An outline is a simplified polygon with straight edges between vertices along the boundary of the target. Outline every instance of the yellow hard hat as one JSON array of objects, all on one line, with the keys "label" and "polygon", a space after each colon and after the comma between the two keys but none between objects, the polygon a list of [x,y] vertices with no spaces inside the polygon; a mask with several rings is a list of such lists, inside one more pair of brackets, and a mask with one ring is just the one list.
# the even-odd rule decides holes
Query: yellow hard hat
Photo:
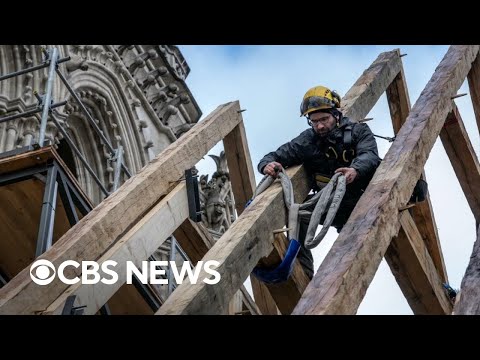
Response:
[{"label": "yellow hard hat", "polygon": [[300,108],[301,117],[307,115],[312,112],[325,109],[335,108],[339,108],[341,100],[340,96],[335,92],[323,86],[317,86],[310,89],[304,95]]}]

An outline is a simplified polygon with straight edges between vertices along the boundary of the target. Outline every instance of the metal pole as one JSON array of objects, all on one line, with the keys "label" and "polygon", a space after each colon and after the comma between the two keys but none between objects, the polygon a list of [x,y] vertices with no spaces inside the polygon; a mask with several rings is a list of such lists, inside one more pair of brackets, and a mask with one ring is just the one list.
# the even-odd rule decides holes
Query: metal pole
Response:
[{"label": "metal pole", "polygon": [[375,137],[376,137],[384,139],[390,141],[388,142],[393,142],[395,139],[395,137],[386,137],[374,134],[372,135]]},{"label": "metal pole", "polygon": [[187,192],[189,211],[189,216],[192,221],[196,222],[200,222],[202,213],[200,207],[198,184],[197,175],[193,175],[192,169],[186,169],[185,172],[185,178],[186,182]]},{"label": "metal pole", "polygon": [[133,176],[132,175],[129,170],[123,162],[122,163],[122,168],[129,178]]},{"label": "metal pole", "polygon": [[52,93],[54,82],[54,73],[57,66],[58,52],[57,48],[52,48],[50,54],[50,62],[48,80],[46,85],[46,89],[44,97],[42,117],[41,121],[39,139],[39,146],[43,147],[48,116],[50,108],[50,102],[52,97]]},{"label": "metal pole", "polygon": [[154,312],[155,312],[159,309],[161,305],[157,299],[157,298],[153,292],[148,286],[148,285],[141,283],[137,276],[133,275],[132,283],[143,298]]},{"label": "metal pole", "polygon": [[[34,109],[21,113],[8,116],[1,118],[0,119],[0,123],[18,118],[25,117],[29,116],[42,111],[42,107],[37,107],[39,108]],[[67,101],[63,101],[54,104],[49,108],[51,109],[63,106],[67,104]]]},{"label": "metal pole", "polygon": [[[106,145],[113,156],[115,154],[115,150],[103,133],[101,129],[100,129],[95,121],[86,108],[83,103],[74,90],[70,85],[58,68],[57,73],[64,84],[87,116],[87,118],[97,133]],[[133,176],[132,175],[129,170],[123,162],[122,164],[122,168],[129,178]]]},{"label": "metal pole", "polygon": [[111,154],[113,155],[115,154],[115,150],[114,149],[110,143],[96,123],[86,108],[81,100],[75,92],[70,86],[65,78],[61,72],[57,68],[57,73],[64,84],[80,106],[87,116],[88,119],[93,127],[96,131],[97,133],[105,143],[107,146]]},{"label": "metal pole", "polygon": [[49,249],[52,245],[54,223],[58,184],[56,180],[57,176],[57,166],[51,165],[48,170],[44,193],[42,208],[39,228],[37,240],[36,253],[35,257],[39,256]]},{"label": "metal pole", "polygon": [[123,162],[123,147],[119,144],[117,151],[115,168],[114,173],[114,178],[113,191],[116,191],[119,186],[121,170]]},{"label": "metal pole", "polygon": [[59,190],[64,209],[68,219],[71,226],[72,227],[79,221],[77,213],[70,192],[68,185],[65,178],[59,174],[59,184],[60,182]]},{"label": "metal pole", "polygon": [[[0,81],[1,81],[17,76],[21,75],[41,69],[46,67],[50,65],[48,64],[50,63],[46,62],[44,64],[38,65],[28,68],[15,72],[1,76],[0,77]],[[70,60],[71,58],[69,55],[68,57],[62,58],[57,61],[57,64],[65,62]]]},{"label": "metal pole", "polygon": [[176,248],[177,248],[176,244],[176,240],[172,235],[171,238],[171,242],[170,261],[169,265],[168,284],[168,292],[169,296],[172,293],[173,289],[173,279],[172,268],[171,261],[175,261],[176,255]]},{"label": "metal pole", "polygon": [[91,205],[87,203],[83,197],[77,190],[73,184],[71,183],[66,174],[65,175],[63,171],[60,167],[58,170],[62,179],[63,182],[67,185],[69,190],[73,196],[72,200],[76,206],[83,216],[87,215],[92,209]]},{"label": "metal pole", "polygon": [[107,190],[96,175],[93,170],[90,166],[87,161],[80,152],[74,144],[70,137],[69,136],[60,124],[53,114],[51,114],[52,119],[57,127],[59,131],[60,131],[70,147],[71,147],[82,162],[86,168],[93,178],[97,183],[105,195],[108,196],[109,194],[108,190]]}]

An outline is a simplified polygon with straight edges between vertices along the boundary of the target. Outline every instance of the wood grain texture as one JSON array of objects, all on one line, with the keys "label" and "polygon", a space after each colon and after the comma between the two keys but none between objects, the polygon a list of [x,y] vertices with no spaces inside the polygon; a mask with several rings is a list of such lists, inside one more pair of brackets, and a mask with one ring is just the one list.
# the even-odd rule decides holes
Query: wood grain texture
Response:
[{"label": "wood grain texture", "polygon": [[[237,101],[220,106],[205,119],[197,124],[186,134],[159,154],[153,161],[125,183],[119,190],[110,196],[88,214],[74,227],[74,231],[69,231],[48,251],[39,258],[50,260],[56,267],[65,260],[96,260],[123,234],[131,228],[161,197],[166,195],[176,181],[183,176],[185,170],[192,167],[218,142],[224,138],[240,121],[238,115],[239,105]],[[57,279],[46,286],[39,286],[31,281],[29,269],[25,269],[0,290],[0,314],[30,314],[43,310],[68,287]]]},{"label": "wood grain texture", "polygon": [[[160,315],[173,314],[222,314],[226,312],[229,301],[235,292],[239,289],[261,257],[268,255],[272,251],[273,237],[272,229],[282,227],[286,220],[286,211],[283,198],[283,192],[279,182],[275,182],[271,187],[257,197],[252,203],[221,237],[203,258],[204,261],[215,260],[220,264],[216,270],[221,274],[220,282],[214,285],[210,285],[203,282],[193,284],[186,282],[179,286],[171,296],[165,302],[156,314]],[[288,169],[287,173],[291,178],[297,197],[306,196],[308,189],[306,178],[303,168],[298,166]],[[207,276],[203,269],[200,278]]]},{"label": "wood grain texture", "polygon": [[420,315],[447,315],[451,313],[452,309],[452,305],[445,292],[442,286],[443,282],[438,273],[430,255],[413,219],[408,211],[402,211],[400,215],[400,222],[402,226],[397,237],[394,237],[384,256],[393,273],[402,274],[402,277],[396,277],[396,279],[414,313]]},{"label": "wood grain texture", "polygon": [[[394,237],[385,255],[385,259],[401,290],[415,314],[436,313],[440,310],[439,301],[429,282],[424,280],[426,275],[420,273],[422,269],[420,262],[406,235],[405,231],[401,229],[398,236]],[[415,208],[411,209],[416,226],[433,260],[442,281],[447,283],[447,274],[443,258],[434,215],[428,193],[424,202],[418,203]],[[405,76],[402,65],[401,70],[386,90],[387,99],[390,111],[394,133],[396,135],[407,118],[411,108]],[[424,171],[420,178],[426,180]],[[432,308],[428,308],[430,304],[434,304]]]},{"label": "wood grain texture", "polygon": [[460,298],[454,308],[454,315],[480,315],[480,225],[477,230],[477,238],[474,244],[472,254],[464,276],[461,285]]},{"label": "wood grain texture", "polygon": [[476,154],[472,145],[457,107],[452,103],[453,108],[448,116],[440,134],[441,140],[455,172],[468,203],[477,222],[480,222],[480,165]]},{"label": "wood grain texture", "polygon": [[422,171],[428,156],[448,114],[451,110],[451,97],[456,94],[469,71],[472,63],[477,56],[479,47],[475,46],[451,46],[417,101],[369,185],[330,251],[304,293],[293,314],[355,314],[393,237],[398,233],[400,226],[398,219],[398,209],[406,204]]}]

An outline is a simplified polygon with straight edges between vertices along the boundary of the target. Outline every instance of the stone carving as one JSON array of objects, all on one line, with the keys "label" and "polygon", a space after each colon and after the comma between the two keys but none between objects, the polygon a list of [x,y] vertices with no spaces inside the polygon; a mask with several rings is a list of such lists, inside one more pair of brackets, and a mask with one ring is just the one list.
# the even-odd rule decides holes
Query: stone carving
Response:
[{"label": "stone carving", "polygon": [[[132,174],[136,173],[165,148],[184,134],[199,121],[202,113],[185,82],[190,68],[177,47],[164,45],[0,45],[0,68],[3,75],[41,64],[45,61],[44,51],[56,47],[59,52],[59,58],[70,57],[70,61],[59,64],[59,68],[84,105],[90,115],[79,105],[58,76],[55,76],[52,97],[53,103],[67,100],[67,105],[52,110],[55,116],[105,187],[112,192],[114,166],[111,151],[101,139],[90,122],[90,117],[114,149],[121,145],[124,151],[123,159],[126,166]],[[38,109],[38,100],[33,91],[38,91],[38,95],[44,94],[48,78],[48,67],[37,71],[8,79],[0,82],[0,118],[6,116]],[[41,113],[0,123],[0,153],[38,143]],[[231,210],[222,210],[221,203],[228,207],[228,178],[219,175],[214,175],[216,187],[222,191],[216,193],[211,182],[207,205],[211,223],[217,231],[224,231],[230,224]],[[100,203],[105,197],[75,154],[73,154],[72,169],[79,183],[94,205]],[[159,261],[173,259],[181,264],[185,256],[180,249],[171,257],[171,245],[174,240],[170,237],[152,256]],[[47,121],[46,137],[59,149],[65,149],[65,140],[52,121]],[[166,293],[163,288],[164,300],[171,291],[171,287]],[[125,175],[120,182],[127,180]]]},{"label": "stone carving", "polygon": [[225,153],[223,150],[219,156],[213,155],[209,155],[216,163],[217,169],[209,182],[208,175],[204,175],[200,176],[199,185],[199,189],[201,201],[202,221],[216,239],[218,239],[230,226],[236,217],[232,191]]},{"label": "stone carving", "polygon": [[[59,65],[60,70],[82,101],[93,119],[114,149],[122,145],[124,152],[124,161],[132,173],[136,173],[161,151],[194,125],[202,114],[197,105],[185,94],[189,92],[183,78],[179,79],[173,69],[188,68],[177,47],[162,49],[171,55],[168,62],[164,56],[160,56],[161,45],[2,45],[0,49],[0,67],[3,73],[11,73],[40,64],[45,61],[45,51],[57,47],[60,59],[68,56],[72,59]],[[111,153],[94,130],[85,113],[58,77],[55,76],[52,96],[53,102],[68,101],[67,106],[55,108],[54,113],[60,123],[64,125],[75,146],[79,149],[108,190],[112,191],[113,179]],[[38,108],[38,100],[33,91],[43,96],[48,78],[48,67],[0,82],[0,117],[23,112]],[[25,118],[17,119],[0,124],[0,153],[38,143],[41,113]],[[81,185],[93,203],[97,204],[105,198],[75,155],[75,172]],[[63,138],[52,121],[47,122],[46,138],[57,146]],[[183,61],[182,66],[174,62]],[[154,105],[152,99],[158,99]]]}]

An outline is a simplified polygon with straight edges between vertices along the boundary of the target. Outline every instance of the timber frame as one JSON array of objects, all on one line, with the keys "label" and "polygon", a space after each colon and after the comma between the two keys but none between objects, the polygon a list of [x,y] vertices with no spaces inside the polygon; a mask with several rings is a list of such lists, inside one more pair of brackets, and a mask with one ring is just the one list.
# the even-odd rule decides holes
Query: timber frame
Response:
[{"label": "timber frame", "polygon": [[[407,209],[407,204],[417,181],[425,176],[423,168],[437,137],[441,139],[478,225],[480,221],[480,166],[453,99],[464,80],[468,79],[477,122],[480,128],[480,70],[479,45],[468,46],[451,46],[413,107],[411,108],[400,52],[396,50],[382,53],[360,77],[343,99],[342,113],[354,121],[362,121],[382,95],[386,93],[396,137],[360,201],[311,281],[306,276],[297,262],[288,282],[268,286],[251,277],[254,302],[242,285],[258,263],[275,264],[280,260],[288,244],[286,237],[272,232],[286,225],[286,214],[281,186],[276,182],[245,208],[255,189],[255,179],[239,102],[223,104],[157,156],[152,162],[83,218],[40,257],[57,265],[66,260],[114,260],[123,265],[127,259],[138,265],[149,257],[172,232],[192,262],[214,260],[219,262],[220,281],[215,285],[185,281],[167,299],[155,314],[216,314],[239,313],[262,314],[355,314],[384,256],[414,314],[480,314],[479,234],[461,289],[461,296],[455,307],[443,287],[448,280],[430,198]],[[225,149],[238,217],[216,243],[203,226],[190,220],[185,180],[181,180],[185,170],[194,166],[221,139]],[[26,268],[0,289],[0,314],[61,314],[67,299],[74,294],[86,314],[95,314],[123,284],[67,285],[56,279],[47,286],[37,286],[31,279]],[[294,186],[297,202],[305,198],[309,191],[303,167],[299,166],[286,170]],[[125,277],[125,267],[116,268],[120,280]],[[199,277],[210,277],[202,270]]]}]

